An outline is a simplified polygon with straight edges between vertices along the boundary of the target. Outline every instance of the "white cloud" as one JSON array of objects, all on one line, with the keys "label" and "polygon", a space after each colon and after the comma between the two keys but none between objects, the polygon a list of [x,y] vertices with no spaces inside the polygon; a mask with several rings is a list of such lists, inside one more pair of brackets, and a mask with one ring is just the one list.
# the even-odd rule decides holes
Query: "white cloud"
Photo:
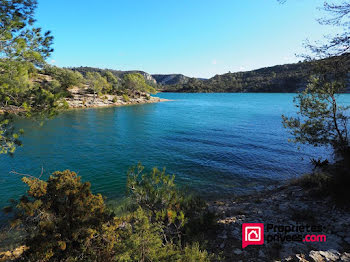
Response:
[{"label": "white cloud", "polygon": [[217,64],[217,60],[215,58],[212,62],[213,65],[216,65]]},{"label": "white cloud", "polygon": [[57,61],[53,59],[51,60],[50,61],[51,64],[55,64],[56,62]]}]

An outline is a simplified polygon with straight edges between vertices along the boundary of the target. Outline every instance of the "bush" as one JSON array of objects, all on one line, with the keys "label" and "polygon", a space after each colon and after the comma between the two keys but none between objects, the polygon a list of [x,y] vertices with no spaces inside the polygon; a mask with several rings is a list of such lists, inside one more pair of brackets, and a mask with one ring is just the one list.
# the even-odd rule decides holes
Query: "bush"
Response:
[{"label": "bush", "polygon": [[320,197],[326,197],[330,196],[337,204],[342,205],[349,205],[348,200],[350,196],[349,186],[350,188],[350,177],[349,170],[344,163],[338,163],[328,167],[322,172],[318,172],[310,174],[305,175],[293,182],[293,184],[299,185],[306,189],[310,190],[313,195]]},{"label": "bush", "polygon": [[324,191],[324,193],[326,189],[326,185],[328,185],[331,179],[332,178],[328,175],[324,173],[314,173],[310,174],[307,174],[294,181],[294,184],[299,185],[305,188],[310,189],[312,188],[320,191]]},{"label": "bush", "polygon": [[205,202],[198,198],[179,190],[174,183],[175,176],[166,175],[165,170],[161,171],[155,168],[149,173],[143,173],[144,167],[140,164],[137,166],[129,170],[127,184],[128,193],[132,200],[134,210],[139,207],[149,212],[151,221],[155,223],[161,223],[164,227],[164,241],[171,241],[179,244],[183,243],[183,236],[185,235],[190,238],[211,226],[214,218],[208,214]]},{"label": "bush", "polygon": [[102,227],[109,219],[102,196],[92,194],[90,188],[90,183],[82,183],[80,178],[74,172],[66,171],[62,172],[54,172],[47,182],[36,178],[32,178],[24,177],[22,181],[30,187],[26,195],[21,198],[17,206],[16,218],[12,225],[21,225],[25,230],[27,234],[25,245],[29,248],[21,258],[25,261],[77,261],[80,257],[93,258],[94,253],[90,245],[94,238],[102,233]]},{"label": "bush", "polygon": [[[24,254],[17,260],[24,261],[120,261],[128,262],[139,261],[165,261],[184,262],[210,261],[213,257],[208,255],[206,251],[201,251],[198,243],[184,242],[178,241],[187,224],[196,216],[201,213],[201,205],[189,198],[176,189],[173,178],[155,169],[151,174],[140,177],[143,167],[139,165],[136,173],[134,168],[129,173],[128,186],[132,199],[137,201],[132,205],[128,207],[128,212],[122,215],[116,216],[107,209],[102,196],[91,194],[90,183],[84,182],[72,171],[56,172],[51,175],[48,180],[44,181],[34,177],[24,177],[22,181],[29,186],[28,193],[21,198],[16,206],[15,216],[11,226],[19,226],[26,231]],[[177,233],[179,237],[176,241]]]},{"label": "bush", "polygon": [[116,217],[115,223],[109,227],[110,231],[104,238],[105,239],[112,236],[110,243],[115,243],[114,248],[109,252],[112,252],[115,260],[113,261],[123,261],[127,262],[140,261],[188,262],[199,262],[197,261],[209,262],[214,257],[208,255],[206,251],[201,251],[198,243],[187,245],[184,249],[170,241],[163,241],[164,227],[161,223],[152,223],[149,212],[146,211],[139,207],[135,212],[121,219]]},{"label": "bush", "polygon": [[131,101],[130,100],[129,96],[127,94],[123,94],[122,96],[124,101],[127,102]]}]

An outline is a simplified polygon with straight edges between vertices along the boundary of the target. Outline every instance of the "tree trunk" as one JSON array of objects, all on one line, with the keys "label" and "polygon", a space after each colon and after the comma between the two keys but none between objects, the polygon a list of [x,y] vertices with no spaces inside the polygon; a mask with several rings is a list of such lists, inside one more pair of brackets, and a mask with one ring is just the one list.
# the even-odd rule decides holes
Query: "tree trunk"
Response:
[{"label": "tree trunk", "polygon": [[337,111],[337,107],[336,100],[333,95],[332,98],[332,109],[333,113],[332,117],[336,131],[337,132],[340,143],[340,149],[343,150],[345,146],[345,142],[346,143],[342,135],[342,134],[339,129],[337,122],[337,115],[336,117]]}]

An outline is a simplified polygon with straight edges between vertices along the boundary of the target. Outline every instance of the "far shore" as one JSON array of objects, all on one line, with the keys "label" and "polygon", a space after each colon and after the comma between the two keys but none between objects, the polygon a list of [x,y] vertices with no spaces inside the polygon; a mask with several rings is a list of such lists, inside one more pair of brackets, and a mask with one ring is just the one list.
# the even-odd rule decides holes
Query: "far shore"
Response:
[{"label": "far shore", "polygon": [[145,104],[162,102],[171,101],[171,100],[151,96],[146,93],[140,93],[132,97],[127,96],[111,95],[106,94],[98,96],[93,94],[86,93],[81,91],[83,90],[76,88],[71,90],[70,91],[72,96],[65,99],[70,109],[95,108],[114,107],[130,105]]}]

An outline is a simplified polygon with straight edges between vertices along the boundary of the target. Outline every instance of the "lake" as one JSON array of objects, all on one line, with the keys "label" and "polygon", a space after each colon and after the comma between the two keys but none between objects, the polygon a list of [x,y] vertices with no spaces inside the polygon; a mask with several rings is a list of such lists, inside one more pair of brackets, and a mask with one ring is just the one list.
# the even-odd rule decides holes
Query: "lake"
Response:
[{"label": "lake", "polygon": [[[296,145],[288,142],[288,133],[281,124],[281,114],[293,115],[296,110],[293,104],[294,94],[198,94],[160,93],[159,97],[170,99],[174,101],[152,104],[96,109],[71,110],[60,115],[41,126],[33,121],[21,120],[17,125],[24,128],[23,147],[17,150],[14,157],[1,156],[0,167],[0,206],[5,206],[9,198],[17,198],[26,190],[20,180],[20,176],[8,173],[13,170],[20,173],[39,175],[43,167],[45,178],[51,171],[68,169],[78,172],[84,181],[90,181],[94,192],[102,193],[110,199],[119,198],[124,195],[127,169],[140,161],[148,169],[156,166],[160,168],[166,167],[168,173],[175,174],[178,183],[205,197],[220,197],[254,191],[283,180],[295,177],[311,170],[310,158],[320,155],[328,156],[324,148],[315,148],[304,145],[299,151]],[[350,104],[350,95],[346,94],[341,97],[343,103]]]}]

